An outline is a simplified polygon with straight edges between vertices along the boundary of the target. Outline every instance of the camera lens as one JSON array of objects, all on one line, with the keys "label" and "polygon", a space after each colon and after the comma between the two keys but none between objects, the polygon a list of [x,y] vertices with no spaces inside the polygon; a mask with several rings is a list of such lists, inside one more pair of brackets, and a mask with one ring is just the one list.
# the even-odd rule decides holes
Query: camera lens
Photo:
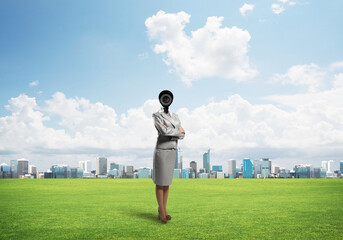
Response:
[{"label": "camera lens", "polygon": [[170,97],[168,96],[164,96],[162,100],[164,102],[162,103],[168,104],[170,101]]}]

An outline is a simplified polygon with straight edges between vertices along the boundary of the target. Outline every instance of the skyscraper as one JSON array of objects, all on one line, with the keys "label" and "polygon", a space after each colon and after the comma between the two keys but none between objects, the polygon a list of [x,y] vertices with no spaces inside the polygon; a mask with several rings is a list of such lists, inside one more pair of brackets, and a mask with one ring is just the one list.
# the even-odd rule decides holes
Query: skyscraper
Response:
[{"label": "skyscraper", "polygon": [[271,164],[268,158],[263,158],[261,164],[261,177],[264,178],[268,178],[271,170],[270,167]]},{"label": "skyscraper", "polygon": [[28,174],[28,160],[24,158],[20,159],[18,159],[18,175],[20,178],[21,174],[23,176],[26,174]]},{"label": "skyscraper", "polygon": [[328,162],[326,161],[322,161],[322,168],[326,168],[324,169],[328,170]]},{"label": "skyscraper", "polygon": [[99,175],[106,175],[107,173],[107,158],[103,157],[97,157],[96,160],[96,174]]},{"label": "skyscraper", "polygon": [[197,162],[193,161],[190,162],[190,167],[192,168],[194,173],[195,173],[195,177],[197,178],[198,177],[197,174]]},{"label": "skyscraper", "polygon": [[343,175],[343,161],[340,161],[340,170]]},{"label": "skyscraper", "polygon": [[210,171],[210,150],[209,148],[207,153],[206,151],[203,155],[203,168],[206,169],[206,173],[209,173]]},{"label": "skyscraper", "polygon": [[254,178],[257,178],[259,173],[260,175],[261,173],[261,160],[254,160]]},{"label": "skyscraper", "polygon": [[174,169],[182,169],[183,165],[183,161],[182,150],[179,148],[177,148],[176,151],[176,157]]},{"label": "skyscraper", "polygon": [[178,161],[178,168],[182,170],[183,168],[183,160],[182,151],[179,147],[178,149],[178,155],[177,153]]},{"label": "skyscraper", "polygon": [[243,159],[243,178],[252,178],[253,176],[253,166],[250,160],[250,159],[245,158],[247,159]]},{"label": "skyscraper", "polygon": [[232,159],[228,160],[228,174],[229,178],[235,178],[236,176],[236,160]]},{"label": "skyscraper", "polygon": [[79,161],[79,168],[81,168],[85,170],[85,162],[83,161]]},{"label": "skyscraper", "polygon": [[28,172],[29,173],[35,177],[33,178],[37,178],[37,167],[33,165],[29,165]]},{"label": "skyscraper", "polygon": [[134,171],[134,166],[132,165],[127,165],[126,168],[127,174],[131,174],[132,175]]},{"label": "skyscraper", "polygon": [[333,177],[334,169],[334,162],[333,160],[329,160],[327,163],[327,177]]},{"label": "skyscraper", "polygon": [[329,160],[328,163],[328,172],[332,172],[333,174],[334,170],[334,161],[333,160]]},{"label": "skyscraper", "polygon": [[84,173],[85,172],[90,173],[91,171],[91,161],[90,160],[86,160],[85,165]]},{"label": "skyscraper", "polygon": [[13,178],[18,178],[18,171],[17,169],[18,165],[18,161],[16,160],[11,160],[10,169],[12,177]]}]

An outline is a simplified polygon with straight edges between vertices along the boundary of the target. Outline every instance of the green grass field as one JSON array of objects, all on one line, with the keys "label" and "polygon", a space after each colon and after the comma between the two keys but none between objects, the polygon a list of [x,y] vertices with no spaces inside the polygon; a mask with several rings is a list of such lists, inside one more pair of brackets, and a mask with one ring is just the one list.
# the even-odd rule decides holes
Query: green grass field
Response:
[{"label": "green grass field", "polygon": [[167,209],[173,219],[166,224],[161,224],[158,219],[157,203],[155,196],[155,186],[151,179],[0,179],[0,204],[1,208],[0,239],[343,239],[343,179],[174,179],[170,188]]}]

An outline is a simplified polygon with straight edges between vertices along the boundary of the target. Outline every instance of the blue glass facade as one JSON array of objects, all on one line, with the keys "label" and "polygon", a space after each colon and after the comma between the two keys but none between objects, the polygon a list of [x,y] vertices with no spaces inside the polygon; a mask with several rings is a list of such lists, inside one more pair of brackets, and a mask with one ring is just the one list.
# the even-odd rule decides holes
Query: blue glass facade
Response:
[{"label": "blue glass facade", "polygon": [[310,166],[298,165],[296,165],[293,169],[295,173],[295,178],[313,178],[315,177],[314,172],[314,168]]},{"label": "blue glass facade", "polygon": [[181,173],[181,169],[174,169],[173,178],[180,178]]},{"label": "blue glass facade", "polygon": [[340,161],[340,170],[342,174],[343,172],[343,161]]},{"label": "blue glass facade", "polygon": [[222,165],[213,165],[212,167],[212,171],[221,172],[222,172]]},{"label": "blue glass facade", "polygon": [[[149,178],[150,173],[150,169],[146,168],[141,168],[143,169],[139,169],[138,172],[138,178]],[[120,171],[119,174],[120,176]]]},{"label": "blue glass facade", "polygon": [[270,167],[269,159],[268,158],[264,158],[263,160],[262,158],[261,169],[261,177],[264,178],[268,178],[271,170]]},{"label": "blue glass facade", "polygon": [[253,177],[256,178],[257,178],[258,174],[261,174],[261,161],[259,160],[254,160],[254,168],[253,172],[254,170]]},{"label": "blue glass facade", "polygon": [[249,160],[251,159],[243,159],[243,178],[252,178],[253,176],[253,166],[251,161]]},{"label": "blue glass facade", "polygon": [[189,178],[190,171],[188,170],[190,169],[182,169],[182,178]]},{"label": "blue glass facade", "polygon": [[203,168],[207,169],[206,170],[206,173],[209,173],[210,171],[210,150],[209,148],[208,152],[204,153],[203,156]]}]

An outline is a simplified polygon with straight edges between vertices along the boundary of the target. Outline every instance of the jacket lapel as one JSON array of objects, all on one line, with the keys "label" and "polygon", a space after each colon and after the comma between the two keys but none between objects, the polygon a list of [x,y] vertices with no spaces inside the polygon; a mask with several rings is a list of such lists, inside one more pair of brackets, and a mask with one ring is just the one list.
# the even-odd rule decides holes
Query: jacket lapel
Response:
[{"label": "jacket lapel", "polygon": [[174,119],[164,112],[162,112],[162,116],[170,122],[173,126],[175,129],[175,125],[176,125],[174,121]]}]

